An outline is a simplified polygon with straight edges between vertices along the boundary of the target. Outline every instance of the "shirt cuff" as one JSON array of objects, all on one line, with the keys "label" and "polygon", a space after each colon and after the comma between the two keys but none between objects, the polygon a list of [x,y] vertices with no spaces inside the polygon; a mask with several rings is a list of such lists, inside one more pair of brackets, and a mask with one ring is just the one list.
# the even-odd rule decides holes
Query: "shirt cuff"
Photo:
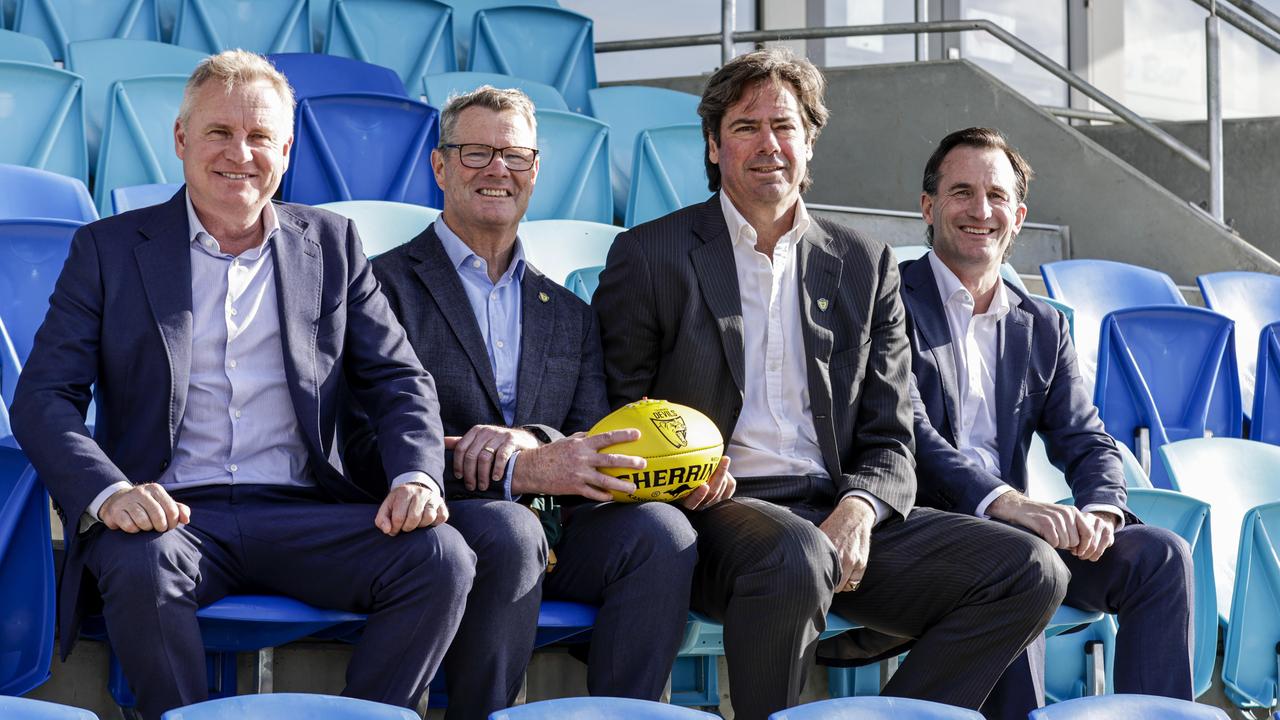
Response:
[{"label": "shirt cuff", "polygon": [[516,449],[509,457],[506,466],[502,482],[503,484],[503,496],[504,500],[513,501],[519,498],[512,495],[512,486],[513,476],[517,458],[521,451]]},{"label": "shirt cuff", "polygon": [[100,521],[99,512],[106,500],[117,492],[130,489],[132,485],[125,481],[119,481],[110,485],[102,491],[93,499],[80,519],[77,532],[83,533]]},{"label": "shirt cuff", "polygon": [[418,471],[409,471],[401,474],[394,478],[390,484],[390,489],[394,489],[408,483],[415,482],[430,487],[443,498],[441,487],[438,482],[427,473]]},{"label": "shirt cuff", "polygon": [[847,492],[841,499],[852,496],[860,498],[870,503],[875,513],[875,524],[877,525],[890,515],[892,511],[889,505],[868,491],[860,489],[855,489]]},{"label": "shirt cuff", "polygon": [[977,505],[974,512],[975,516],[984,519],[989,519],[990,517],[987,513],[989,506],[998,498],[1004,494],[1013,490],[1014,488],[1008,485],[1002,485],[994,489]]},{"label": "shirt cuff", "polygon": [[1121,530],[1125,525],[1125,517],[1123,512],[1119,507],[1104,503],[1091,503],[1080,510],[1083,512],[1090,512],[1107,513],[1115,515],[1118,519],[1114,530]]}]

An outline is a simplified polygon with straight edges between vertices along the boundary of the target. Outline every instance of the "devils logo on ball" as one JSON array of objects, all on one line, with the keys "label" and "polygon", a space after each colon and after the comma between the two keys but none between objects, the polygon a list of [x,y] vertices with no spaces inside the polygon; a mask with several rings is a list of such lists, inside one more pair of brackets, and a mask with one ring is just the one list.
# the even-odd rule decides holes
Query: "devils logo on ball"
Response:
[{"label": "devils logo on ball", "polygon": [[688,446],[686,421],[677,411],[667,408],[654,409],[650,419],[665,439],[676,449]]}]

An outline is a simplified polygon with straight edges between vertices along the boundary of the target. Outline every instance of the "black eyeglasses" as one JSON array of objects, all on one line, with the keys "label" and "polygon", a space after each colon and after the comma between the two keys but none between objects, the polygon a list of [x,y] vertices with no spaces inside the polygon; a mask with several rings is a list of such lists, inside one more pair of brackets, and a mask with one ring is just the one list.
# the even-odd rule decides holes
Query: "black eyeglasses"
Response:
[{"label": "black eyeglasses", "polygon": [[443,144],[440,148],[451,149],[457,149],[459,153],[459,159],[463,166],[474,169],[487,168],[492,161],[495,154],[499,154],[507,168],[512,171],[525,171],[531,169],[538,154],[538,150],[532,148],[513,146],[502,148],[495,148],[487,144],[471,143],[463,144]]}]

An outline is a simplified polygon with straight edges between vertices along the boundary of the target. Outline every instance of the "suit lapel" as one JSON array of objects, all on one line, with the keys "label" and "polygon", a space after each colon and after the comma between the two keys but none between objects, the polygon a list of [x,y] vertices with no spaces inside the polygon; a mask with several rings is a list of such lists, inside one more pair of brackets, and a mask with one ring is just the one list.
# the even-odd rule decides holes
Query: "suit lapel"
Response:
[{"label": "suit lapel", "polygon": [[716,320],[720,341],[732,377],[739,391],[743,393],[745,386],[745,366],[742,311],[732,244],[720,205],[718,192],[702,205],[695,221],[694,232],[705,242],[690,253],[704,299]]},{"label": "suit lapel", "polygon": [[556,302],[550,281],[527,262],[521,282],[521,346],[517,390],[516,425],[530,424],[543,377],[547,350],[555,329]]},{"label": "suit lapel", "polygon": [[931,266],[926,256],[911,263],[903,273],[903,282],[907,291],[906,298],[915,328],[933,358],[941,380],[945,412],[950,428],[954,429],[959,427],[958,409],[959,405],[958,377],[950,330]]},{"label": "suit lapel", "polygon": [[[1033,315],[1015,305],[998,324],[998,351],[996,379],[997,437],[1000,467],[1003,478],[1009,478],[1017,427],[1018,413],[1026,384],[1025,380],[1032,348],[1032,334]],[[1006,291],[1012,296],[1013,292],[1006,287]]]},{"label": "suit lapel", "polygon": [[809,393],[815,429],[828,471],[834,476],[840,473],[839,445],[833,418],[829,363],[834,343],[834,332],[831,326],[838,313],[830,309],[838,294],[843,261],[829,250],[830,237],[815,221],[797,244],[797,266],[800,310],[803,321],[803,334],[807,360]]},{"label": "suit lapel", "polygon": [[184,413],[190,379],[193,313],[192,296],[192,273],[189,238],[190,232],[186,216],[185,191],[166,203],[139,231],[148,241],[137,245],[134,252],[146,296],[167,352],[171,372],[169,431],[170,448],[175,444],[178,425]]},{"label": "suit lapel", "polygon": [[280,229],[272,244],[277,290],[278,309],[285,369],[297,415],[304,435],[308,438],[318,454],[323,455],[319,424],[319,389],[316,374],[316,336],[323,290],[323,261],[320,246],[307,231],[308,224],[277,204],[276,209]]}]

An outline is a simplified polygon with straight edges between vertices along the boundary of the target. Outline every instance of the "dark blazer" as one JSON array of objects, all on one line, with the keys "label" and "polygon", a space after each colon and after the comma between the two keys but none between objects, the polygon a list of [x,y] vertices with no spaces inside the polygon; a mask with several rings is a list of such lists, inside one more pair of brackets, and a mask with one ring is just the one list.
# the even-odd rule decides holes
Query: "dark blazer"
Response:
[{"label": "dark blazer", "polygon": [[998,369],[996,376],[997,439],[1000,479],[987,472],[954,448],[959,404],[959,387],[949,328],[928,256],[902,264],[902,296],[907,312],[913,367],[921,404],[917,404],[915,425],[920,504],[971,515],[992,490],[1005,483],[1024,493],[1027,488],[1026,454],[1034,432],[1043,435],[1049,459],[1064,471],[1078,507],[1099,503],[1113,504],[1128,513],[1122,460],[1112,438],[1106,433],[1079,372],[1067,320],[1063,314],[1006,282],[1005,287],[1021,300],[998,324]]},{"label": "dark blazer", "polygon": [[[703,411],[729,439],[742,409],[745,367],[742,310],[731,241],[718,196],[620,234],[613,243],[593,301],[601,326],[610,403],[616,406],[646,396],[681,402]],[[834,482],[837,496],[854,489],[867,490],[904,517],[914,504],[915,484],[911,420],[909,347],[904,332],[897,268],[892,251],[883,244],[866,239],[845,226],[816,217],[799,244],[799,291],[811,410],[826,469]]]},{"label": "dark blazer", "polygon": [[[477,424],[507,425],[502,414],[495,379],[484,340],[461,281],[432,225],[411,241],[372,260],[374,274],[422,363],[437,380],[445,435],[461,435]],[[521,344],[514,424],[531,430],[545,442],[589,428],[608,412],[598,330],[591,309],[571,292],[543,275],[527,261],[521,281]],[[343,423],[344,462],[352,476],[382,477],[372,433],[356,414]],[[453,477],[451,452],[446,459],[445,491],[448,498],[502,497],[501,488],[492,486],[485,492],[469,491]]]},{"label": "dark blazer", "polygon": [[[103,526],[78,535],[76,523],[94,498],[116,480],[139,484],[156,481],[167,467],[178,439],[188,391],[192,344],[192,271],[184,188],[167,203],[96,221],[78,230],[17,389],[12,415],[15,434],[52,495],[67,528],[67,549],[60,591],[63,653],[69,652],[78,626],[83,542]],[[443,467],[443,444],[433,380],[422,369],[379,292],[353,224],[338,215],[299,205],[277,204],[280,231],[273,242],[285,375],[316,484],[335,501],[374,502],[375,497],[343,479],[334,445],[340,374],[378,421],[383,462],[397,473],[416,469],[439,477]],[[84,418],[96,382],[97,415],[94,437],[88,435]]]}]

